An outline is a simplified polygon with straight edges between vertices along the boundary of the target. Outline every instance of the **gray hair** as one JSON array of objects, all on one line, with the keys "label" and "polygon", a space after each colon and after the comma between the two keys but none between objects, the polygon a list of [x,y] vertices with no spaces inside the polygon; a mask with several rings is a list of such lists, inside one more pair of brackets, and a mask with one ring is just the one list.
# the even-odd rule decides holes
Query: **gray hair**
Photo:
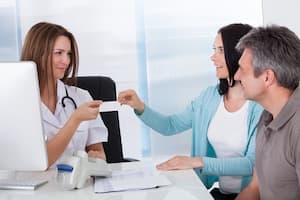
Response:
[{"label": "gray hair", "polygon": [[252,62],[254,69],[254,74],[257,78],[261,73],[267,69],[270,69],[274,71],[277,80],[279,84],[283,87],[294,90],[298,86],[300,77],[300,41],[296,34],[287,28],[282,26],[272,25],[270,26],[254,28],[240,40],[236,47],[238,51],[242,52],[246,48],[252,50]]}]

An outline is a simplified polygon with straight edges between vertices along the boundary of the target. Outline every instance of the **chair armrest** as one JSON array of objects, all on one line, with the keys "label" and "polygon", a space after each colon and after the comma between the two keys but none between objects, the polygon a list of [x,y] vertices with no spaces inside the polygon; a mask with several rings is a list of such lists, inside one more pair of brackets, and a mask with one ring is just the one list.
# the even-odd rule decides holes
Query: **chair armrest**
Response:
[{"label": "chair armrest", "polygon": [[130,158],[124,158],[122,162],[129,162],[140,161],[138,159]]}]

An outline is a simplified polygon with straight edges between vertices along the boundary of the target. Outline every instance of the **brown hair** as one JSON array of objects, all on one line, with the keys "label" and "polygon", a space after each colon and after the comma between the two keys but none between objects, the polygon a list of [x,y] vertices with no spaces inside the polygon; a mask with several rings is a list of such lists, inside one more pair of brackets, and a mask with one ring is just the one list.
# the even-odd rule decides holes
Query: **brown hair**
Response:
[{"label": "brown hair", "polygon": [[76,85],[76,78],[78,69],[79,57],[78,48],[77,43],[72,33],[67,30],[63,27],[59,25],[45,22],[40,22],[31,27],[31,28],[27,34],[22,50],[21,61],[33,61],[36,63],[37,67],[40,90],[41,94],[45,89],[46,87],[54,89],[54,85],[49,85],[49,83],[54,83],[56,80],[48,80],[47,74],[50,69],[52,74],[53,72],[52,66],[52,53],[56,39],[60,36],[65,36],[70,39],[71,47],[70,63],[62,80],[65,83],[72,85]]}]

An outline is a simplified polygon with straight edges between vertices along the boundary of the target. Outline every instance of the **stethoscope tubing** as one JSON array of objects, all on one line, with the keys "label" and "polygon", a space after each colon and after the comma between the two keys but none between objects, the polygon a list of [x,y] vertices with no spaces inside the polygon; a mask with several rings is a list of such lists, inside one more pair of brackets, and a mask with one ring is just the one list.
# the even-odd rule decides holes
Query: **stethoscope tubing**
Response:
[{"label": "stethoscope tubing", "polygon": [[66,96],[63,97],[61,101],[63,108],[65,108],[66,107],[65,100],[70,100],[74,106],[74,109],[77,109],[77,105],[75,101],[72,97],[69,96],[66,86],[65,87]]}]

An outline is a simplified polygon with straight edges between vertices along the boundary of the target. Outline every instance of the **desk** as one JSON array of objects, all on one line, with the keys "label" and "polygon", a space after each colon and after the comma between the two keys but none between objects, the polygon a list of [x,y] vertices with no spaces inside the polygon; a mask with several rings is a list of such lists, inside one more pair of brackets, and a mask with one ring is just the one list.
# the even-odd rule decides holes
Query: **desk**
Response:
[{"label": "desk", "polygon": [[[111,200],[174,200],[178,199],[193,200],[199,199],[204,200],[213,200],[213,199],[193,170],[186,170],[168,171],[158,172],[166,175],[172,183],[172,185],[159,188],[142,190],[107,193],[94,193],[92,180],[88,180],[84,188],[76,190],[67,191],[63,190],[56,185],[55,186],[54,177],[55,171],[53,170],[43,172],[38,172],[27,174],[22,173],[23,178],[27,176],[32,178],[39,177],[47,178],[49,181],[47,184],[40,187],[34,191],[12,190],[0,190],[0,199],[3,200],[51,200],[55,199],[70,200],[83,200],[88,199]],[[127,163],[109,164],[112,170],[131,169],[139,169],[148,165],[150,163],[140,162],[131,162]]]}]

